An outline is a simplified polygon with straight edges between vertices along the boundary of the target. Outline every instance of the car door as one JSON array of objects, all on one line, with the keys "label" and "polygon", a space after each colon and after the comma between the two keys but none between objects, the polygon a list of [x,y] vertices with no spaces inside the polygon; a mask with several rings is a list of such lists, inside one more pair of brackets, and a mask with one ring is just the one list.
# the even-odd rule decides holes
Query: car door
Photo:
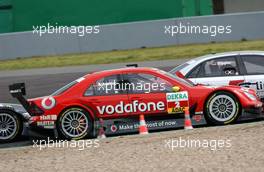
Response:
[{"label": "car door", "polygon": [[236,56],[230,56],[226,57],[222,57],[209,60],[206,61],[198,65],[186,75],[187,78],[196,84],[201,84],[217,86],[230,85],[236,85],[240,83],[244,82],[245,79],[243,75],[242,76],[238,66],[238,62]]},{"label": "car door", "polygon": [[87,106],[92,108],[95,112],[98,117],[118,117],[126,115],[130,115],[130,112],[126,112],[124,109],[124,106],[129,103],[127,92],[120,87],[120,83],[122,80],[122,76],[123,75],[120,74],[116,75],[112,75],[101,78],[91,85],[89,87],[86,91],[84,95],[84,101]]},{"label": "car door", "polygon": [[259,97],[264,101],[264,56],[260,55],[241,55],[242,65],[244,67],[245,75],[245,86],[252,88],[256,90]]},{"label": "car door", "polygon": [[132,86],[126,90],[128,90],[128,96],[131,103],[132,104],[138,104],[136,108],[133,112],[134,115],[145,114],[161,114],[166,113],[167,115],[166,100],[166,92],[171,92],[172,86],[168,81],[161,78],[155,75],[144,73],[128,73],[124,74],[125,82],[130,84]]}]

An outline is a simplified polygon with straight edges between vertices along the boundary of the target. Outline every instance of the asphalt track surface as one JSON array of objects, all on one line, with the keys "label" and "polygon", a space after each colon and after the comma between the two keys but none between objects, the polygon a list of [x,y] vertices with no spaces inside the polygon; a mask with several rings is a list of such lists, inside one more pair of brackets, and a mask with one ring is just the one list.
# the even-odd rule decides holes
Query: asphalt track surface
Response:
[{"label": "asphalt track surface", "polygon": [[174,67],[187,61],[189,59],[182,59],[178,60],[172,60],[156,61],[144,62],[122,63],[113,64],[91,65],[80,66],[66,67],[50,68],[36,69],[20,70],[10,71],[0,71],[0,103],[18,103],[9,93],[8,86],[14,83],[24,82],[26,85],[27,94],[26,98],[32,98],[44,96],[48,95],[65,85],[74,80],[90,72],[105,70],[119,68],[124,67],[128,64],[132,64],[136,63],[141,67],[156,67],[165,70],[169,70]]}]

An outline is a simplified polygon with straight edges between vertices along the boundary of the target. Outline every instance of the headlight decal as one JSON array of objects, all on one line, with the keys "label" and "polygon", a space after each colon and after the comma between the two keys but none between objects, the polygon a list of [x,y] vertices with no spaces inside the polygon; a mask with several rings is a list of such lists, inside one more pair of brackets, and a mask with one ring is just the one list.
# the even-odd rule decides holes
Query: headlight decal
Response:
[{"label": "headlight decal", "polygon": [[257,98],[252,94],[248,92],[244,92],[244,93],[249,99],[253,100],[257,100]]}]

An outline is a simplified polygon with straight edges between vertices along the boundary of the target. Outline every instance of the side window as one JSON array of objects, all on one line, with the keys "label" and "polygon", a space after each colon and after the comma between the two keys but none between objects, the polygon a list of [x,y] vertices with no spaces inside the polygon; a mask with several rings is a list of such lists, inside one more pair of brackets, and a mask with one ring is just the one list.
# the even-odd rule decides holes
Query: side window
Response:
[{"label": "side window", "polygon": [[125,80],[124,82],[128,84],[127,85],[126,87],[129,93],[146,93],[171,92],[172,88],[172,85],[167,81],[163,79],[153,75],[141,73],[131,73],[126,75]]},{"label": "side window", "polygon": [[203,70],[203,73],[200,75],[203,77],[209,77],[226,76],[232,76],[239,75],[239,73],[237,63],[235,57],[224,57],[226,58],[221,58],[205,61],[207,62],[204,62],[202,70]]},{"label": "side window", "polygon": [[187,78],[195,78],[199,77],[200,69],[201,69],[201,65],[199,65],[195,67],[194,70],[191,71],[187,76]]},{"label": "side window", "polygon": [[95,95],[110,95],[121,94],[125,93],[124,90],[120,89],[120,87],[121,75],[112,75],[103,78],[95,82],[94,87]]},{"label": "side window", "polygon": [[94,90],[94,86],[92,83],[91,85],[85,92],[84,96],[94,96],[95,95]]},{"label": "side window", "polygon": [[242,56],[242,59],[244,63],[247,73],[248,74],[264,74],[264,56]]}]

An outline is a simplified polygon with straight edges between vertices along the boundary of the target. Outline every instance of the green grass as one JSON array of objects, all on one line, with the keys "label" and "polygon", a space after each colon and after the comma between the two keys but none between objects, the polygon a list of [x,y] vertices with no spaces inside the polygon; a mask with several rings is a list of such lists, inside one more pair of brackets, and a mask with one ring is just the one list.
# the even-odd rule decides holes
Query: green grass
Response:
[{"label": "green grass", "polygon": [[125,50],[104,52],[95,53],[75,54],[55,56],[46,56],[27,58],[21,58],[13,60],[4,60],[0,61],[0,70],[4,70],[27,69],[34,68],[57,67],[77,65],[98,64],[105,64],[123,62],[147,61],[154,60],[163,60],[185,58],[190,58],[211,53],[223,52],[227,51],[246,50],[264,50],[264,40],[258,40],[256,41],[249,41],[229,42],[221,43],[199,44],[185,45],[177,46],[173,46],[154,48],[145,48],[129,50]]}]

